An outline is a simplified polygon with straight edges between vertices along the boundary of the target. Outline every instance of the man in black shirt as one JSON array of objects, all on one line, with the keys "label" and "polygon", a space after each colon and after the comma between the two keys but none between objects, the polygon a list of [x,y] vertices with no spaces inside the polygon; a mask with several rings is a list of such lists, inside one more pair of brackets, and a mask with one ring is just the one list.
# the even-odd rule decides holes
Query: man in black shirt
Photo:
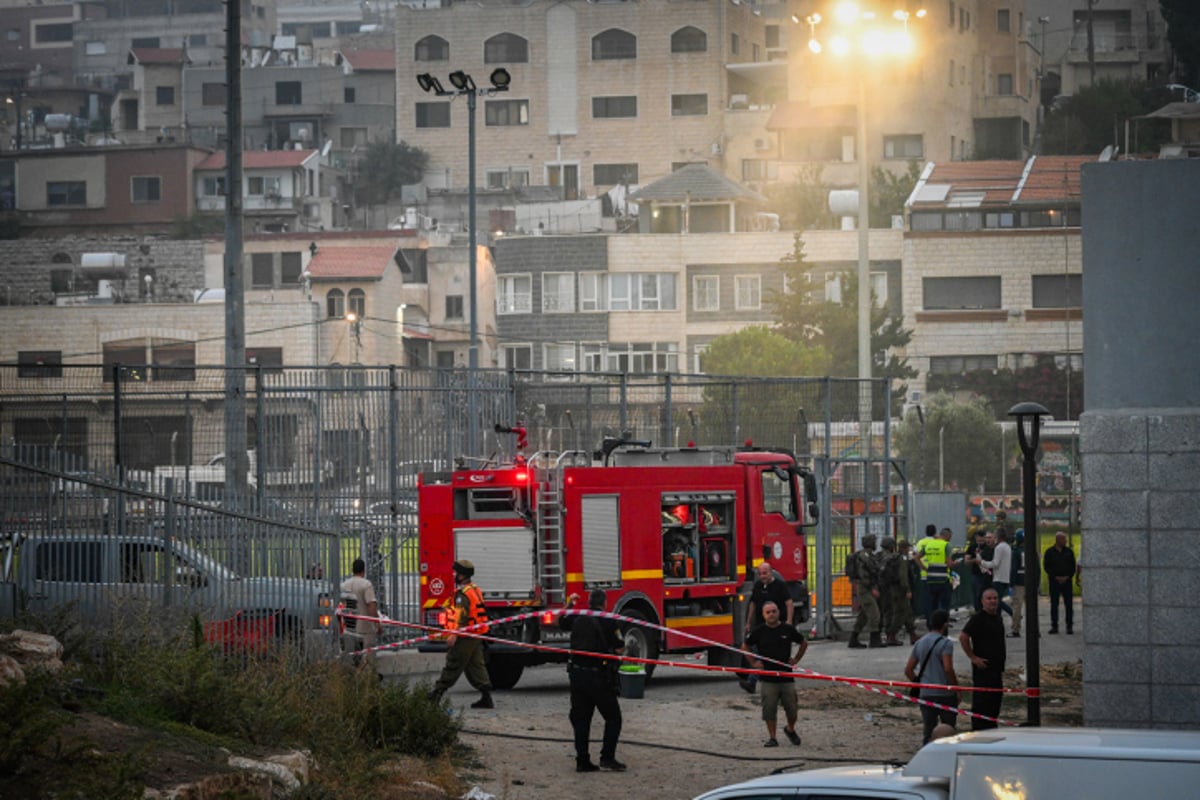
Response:
[{"label": "man in black shirt", "polygon": [[[756,568],[757,579],[754,583],[747,609],[744,637],[748,637],[751,631],[765,623],[764,607],[767,602],[774,602],[782,617],[780,622],[785,625],[793,625],[794,603],[784,581],[776,576],[774,569],[769,561],[763,561]],[[739,684],[744,691],[754,693],[758,676],[750,675],[739,679]]]},{"label": "man in black shirt", "polygon": [[1074,553],[1067,545],[1067,537],[1065,533],[1060,532],[1055,535],[1055,544],[1045,551],[1043,559],[1043,569],[1047,577],[1049,592],[1051,619],[1050,634],[1058,634],[1059,612],[1058,606],[1060,597],[1065,608],[1065,618],[1067,634],[1073,634],[1073,595],[1072,580],[1076,577],[1077,565]]},{"label": "man in black shirt", "polygon": [[[1004,625],[999,612],[999,596],[996,588],[986,588],[981,597],[982,610],[973,614],[964,627],[959,637],[960,644],[972,667],[972,679],[974,687],[1002,688],[1006,653]],[[985,692],[975,691],[972,695],[972,713],[991,718],[986,720],[972,717],[971,730],[997,728],[997,723],[993,720],[999,716],[1003,694],[995,691]]]},{"label": "man in black shirt", "polygon": [[[622,726],[622,718],[615,685],[616,661],[586,654],[622,654],[624,642],[613,621],[593,616],[562,614],[559,618],[560,628],[570,631],[571,655],[568,668],[571,706],[569,717],[573,729],[578,772],[594,772],[601,768],[617,771],[625,771],[626,765],[616,759],[615,753]],[[594,713],[598,710],[605,722],[599,767],[591,761],[589,751],[590,728]],[[606,594],[597,588],[589,595],[589,608],[594,611],[604,611]],[[568,599],[566,609],[574,608],[579,598],[573,593]]]},{"label": "man in black shirt", "polygon": [[[786,670],[796,665],[806,652],[808,641],[791,625],[781,623],[779,607],[772,601],[766,601],[762,607],[766,622],[752,631],[743,646],[753,668],[761,670]],[[789,675],[765,675],[761,677],[762,683],[762,717],[766,724],[769,736],[764,746],[771,747],[779,746],[776,736],[778,706],[781,701],[785,710],[787,725],[784,732],[793,745],[800,745],[801,739],[795,729],[798,713],[798,703],[793,678]],[[793,658],[792,647],[794,643],[800,646]]]}]

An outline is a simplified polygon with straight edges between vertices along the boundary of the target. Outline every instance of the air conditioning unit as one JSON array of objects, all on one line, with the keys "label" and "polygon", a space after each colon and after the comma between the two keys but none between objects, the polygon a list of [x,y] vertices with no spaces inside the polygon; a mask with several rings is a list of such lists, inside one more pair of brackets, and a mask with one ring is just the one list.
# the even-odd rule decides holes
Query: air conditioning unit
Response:
[{"label": "air conditioning unit", "polygon": [[723,150],[722,146],[720,142],[713,142],[711,148],[711,152],[713,156],[718,156],[722,154]]}]

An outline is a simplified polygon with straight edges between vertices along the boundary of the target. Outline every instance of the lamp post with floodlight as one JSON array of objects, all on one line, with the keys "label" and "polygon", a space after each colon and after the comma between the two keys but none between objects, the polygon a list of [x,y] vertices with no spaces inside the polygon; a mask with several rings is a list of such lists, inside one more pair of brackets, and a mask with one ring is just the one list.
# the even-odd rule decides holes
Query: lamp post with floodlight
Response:
[{"label": "lamp post with floodlight", "polygon": [[490,75],[490,88],[478,88],[472,76],[459,69],[447,76],[453,88],[445,89],[437,78],[427,72],[417,75],[418,86],[424,91],[442,97],[466,97],[468,112],[468,190],[469,212],[468,222],[469,234],[469,329],[467,410],[468,426],[466,449],[470,455],[480,454],[479,427],[477,403],[477,385],[479,361],[478,344],[477,289],[477,254],[476,250],[477,230],[476,203],[476,100],[479,95],[491,96],[497,93],[509,91],[511,76],[505,68],[496,68]]}]

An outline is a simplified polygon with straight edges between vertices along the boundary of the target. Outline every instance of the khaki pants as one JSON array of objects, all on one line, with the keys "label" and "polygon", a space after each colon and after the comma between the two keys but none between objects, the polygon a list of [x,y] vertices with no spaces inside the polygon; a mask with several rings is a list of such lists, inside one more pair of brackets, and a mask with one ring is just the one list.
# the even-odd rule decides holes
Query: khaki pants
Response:
[{"label": "khaki pants", "polygon": [[1011,605],[1012,611],[1012,622],[1011,633],[1020,634],[1020,629],[1025,592],[1025,587],[1021,585],[1014,585],[1012,589]]},{"label": "khaki pants", "polygon": [[435,686],[436,692],[443,693],[455,684],[465,672],[469,684],[479,691],[488,691],[492,688],[485,664],[483,642],[479,639],[463,636],[459,636],[447,652],[444,668]]},{"label": "khaki pants", "polygon": [[881,618],[879,606],[876,599],[869,588],[859,585],[856,592],[858,598],[859,610],[853,631],[856,635],[866,629],[868,633],[878,633],[881,629]]}]

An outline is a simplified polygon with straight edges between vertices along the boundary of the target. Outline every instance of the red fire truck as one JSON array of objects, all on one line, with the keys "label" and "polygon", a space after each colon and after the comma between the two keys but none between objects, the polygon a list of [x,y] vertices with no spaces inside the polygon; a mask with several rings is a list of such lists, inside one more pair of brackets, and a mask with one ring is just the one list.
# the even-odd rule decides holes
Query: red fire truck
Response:
[{"label": "red fire truck", "polygon": [[[510,642],[489,642],[489,671],[495,688],[512,688],[526,666],[565,660],[565,655],[520,647],[520,642],[564,647],[567,640],[549,612],[561,608],[571,592],[583,596],[600,587],[608,594],[608,609],[667,629],[633,626],[623,629],[627,655],[653,659],[664,653],[707,652],[710,664],[736,665],[740,657],[704,641],[740,647],[747,601],[757,565],[768,559],[790,589],[800,622],[808,618],[806,528],[816,523],[816,482],[788,450],[722,447],[652,448],[649,443],[607,439],[601,452],[545,452],[499,467],[424,474],[418,484],[421,600],[425,625],[441,626],[454,591],[452,564],[457,558],[471,559],[492,620],[490,635]],[[444,645],[429,643],[422,650],[444,649]]]}]

